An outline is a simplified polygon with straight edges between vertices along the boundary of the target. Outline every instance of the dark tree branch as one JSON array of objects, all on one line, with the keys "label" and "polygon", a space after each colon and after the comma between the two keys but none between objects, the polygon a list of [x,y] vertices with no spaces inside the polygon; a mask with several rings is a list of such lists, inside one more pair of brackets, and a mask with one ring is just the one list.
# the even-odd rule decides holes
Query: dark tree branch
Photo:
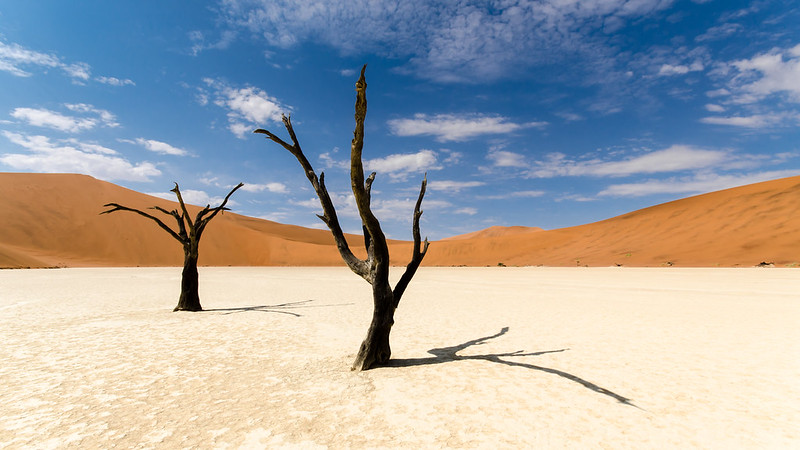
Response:
[{"label": "dark tree branch", "polygon": [[395,309],[398,305],[403,294],[427,252],[429,244],[427,236],[422,246],[420,228],[419,224],[422,213],[421,206],[424,195],[426,191],[427,180],[427,176],[425,175],[421,184],[420,192],[414,209],[413,218],[412,231],[414,243],[413,242],[412,258],[406,268],[406,270],[397,284],[394,289],[394,293]]},{"label": "dark tree branch", "polygon": [[[219,213],[230,209],[225,207],[229,199],[235,191],[244,186],[241,182],[233,188],[226,196],[221,204],[215,208],[211,209],[207,205],[203,210],[197,214],[196,219],[198,239],[200,234],[202,233],[208,223]],[[212,213],[207,217],[203,217],[210,212]]]},{"label": "dark tree branch", "polygon": [[115,203],[108,203],[103,206],[111,209],[102,212],[99,214],[107,214],[118,211],[126,211],[133,212],[156,222],[159,226],[170,234],[174,238],[183,244],[185,239],[173,230],[158,218],[142,211],[137,209],[128,207]]},{"label": "dark tree branch", "polygon": [[260,129],[255,130],[254,133],[264,134],[271,140],[282,146],[298,160],[320,201],[324,215],[317,215],[328,227],[332,233],[341,257],[351,270],[369,282],[371,278],[367,262],[356,257],[350,248],[340,224],[333,204],[324,182],[324,171],[318,178],[312,166],[302,151],[289,117],[284,115],[283,120],[284,125],[294,145],[289,144],[268,130]]},{"label": "dark tree branch", "polygon": [[189,239],[186,229],[185,224],[180,214],[176,209],[169,211],[163,208],[156,206],[150,207],[174,218],[175,219],[179,229],[178,233],[186,243]]},{"label": "dark tree branch", "polygon": [[175,193],[180,205],[183,215],[185,221],[188,226],[189,232],[190,234],[194,234],[195,228],[181,195],[178,184],[179,183],[175,182],[175,187],[170,191]]}]

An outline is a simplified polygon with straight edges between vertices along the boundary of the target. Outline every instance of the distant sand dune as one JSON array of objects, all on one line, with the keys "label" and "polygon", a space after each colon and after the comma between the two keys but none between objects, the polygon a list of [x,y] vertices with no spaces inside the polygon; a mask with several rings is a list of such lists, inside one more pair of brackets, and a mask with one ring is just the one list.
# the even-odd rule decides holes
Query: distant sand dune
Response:
[{"label": "distant sand dune", "polygon": [[[599,222],[573,227],[546,231],[533,227],[494,227],[433,243],[423,265],[455,266],[520,265],[574,266],[578,265],[607,266],[618,264],[628,266],[753,266],[763,261],[783,265],[800,264],[800,177],[791,177],[701,195],[651,207]],[[103,203],[114,202],[141,209],[156,205],[172,209],[175,203],[143,194],[83,175],[2,173],[0,177],[0,267],[173,266],[182,264],[182,253],[178,243],[148,220],[126,213],[99,216]],[[342,266],[329,231],[305,228],[247,217],[228,212],[214,219],[201,243],[200,264],[207,266]],[[410,242],[391,241],[393,264],[404,265],[410,253]],[[349,240],[357,254],[364,254],[362,237],[350,235]]]}]

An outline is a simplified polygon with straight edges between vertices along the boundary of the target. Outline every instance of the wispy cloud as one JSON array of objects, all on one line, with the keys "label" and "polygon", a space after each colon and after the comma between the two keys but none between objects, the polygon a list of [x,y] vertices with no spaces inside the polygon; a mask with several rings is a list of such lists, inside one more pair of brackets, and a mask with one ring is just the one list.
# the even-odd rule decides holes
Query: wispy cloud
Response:
[{"label": "wispy cloud", "polygon": [[585,161],[577,161],[569,158],[563,154],[551,154],[544,161],[537,161],[532,165],[529,175],[535,178],[548,178],[558,176],[585,176],[608,177],[628,176],[635,174],[664,173],[698,169],[720,165],[728,159],[729,152],[718,150],[708,150],[685,145],[674,145],[668,148],[617,161],[611,161],[596,159]]},{"label": "wispy cloud", "polygon": [[153,152],[165,155],[180,156],[185,156],[190,153],[186,150],[175,147],[167,143],[155,140],[142,138],[138,138],[133,141],[146,149]]},{"label": "wispy cloud", "polygon": [[223,50],[228,48],[236,38],[237,34],[234,30],[224,30],[221,34],[218,39],[209,42],[204,33],[200,31],[193,31],[188,34],[190,40],[192,41],[191,53],[194,57],[206,50]]},{"label": "wispy cloud", "polygon": [[73,139],[64,140],[59,143],[51,141],[48,137],[36,135],[32,136],[4,131],[1,133],[11,142],[27,150],[27,153],[6,153],[0,155],[0,162],[19,170],[49,173],[77,173],[86,174],[102,179],[112,181],[116,180],[131,181],[150,181],[151,177],[161,176],[161,171],[157,169],[155,165],[149,162],[133,163],[118,155],[116,151],[93,143],[86,143]]},{"label": "wispy cloud", "polygon": [[537,190],[525,190],[521,191],[517,191],[503,194],[480,196],[476,197],[480,199],[499,200],[507,199],[530,198],[535,198],[543,196],[545,193],[545,191]]},{"label": "wispy cloud", "polygon": [[[15,43],[7,43],[0,41],[0,70],[19,77],[30,77],[34,75],[33,70],[47,71],[49,69],[58,69],[72,79],[74,83],[82,85],[91,80],[91,67],[88,63],[82,62],[67,63],[55,54],[41,52],[29,49]],[[106,84],[117,86],[132,85],[136,84],[131,80],[112,77],[98,76],[93,80]]]},{"label": "wispy cloud", "polygon": [[702,71],[704,67],[703,63],[699,61],[696,61],[689,65],[681,64],[676,65],[668,64],[664,64],[659,68],[658,75],[663,76],[684,75],[690,72]]},{"label": "wispy cloud", "polygon": [[[422,149],[415,153],[405,153],[391,154],[384,157],[363,160],[364,169],[368,172],[375,172],[380,176],[387,176],[393,181],[403,181],[412,175],[421,175],[427,171],[441,170],[444,166],[440,163],[437,152],[427,149]],[[351,161],[334,159],[333,155],[338,152],[338,147],[331,152],[327,152],[320,154],[319,158],[325,168],[349,169]],[[454,161],[449,156],[447,160]]]},{"label": "wispy cloud", "polygon": [[597,196],[614,197],[637,197],[658,194],[698,194],[785,177],[798,175],[800,172],[793,170],[779,170],[742,174],[724,175],[709,173],[695,175],[690,177],[676,178],[671,178],[663,180],[648,180],[643,182],[612,185],[600,192]]},{"label": "wispy cloud", "polygon": [[70,116],[46,109],[28,108],[16,108],[11,112],[11,116],[34,126],[54,129],[70,133],[76,133],[92,129],[100,125],[108,127],[115,127],[119,126],[114,115],[105,110],[95,108],[91,105],[85,104],[66,104],[65,107],[71,111],[88,115],[89,117]]},{"label": "wispy cloud", "polygon": [[82,63],[74,64],[67,64],[62,62],[60,58],[55,55],[31,50],[14,43],[8,44],[0,41],[0,69],[15,76],[24,77],[29,77],[34,74],[22,68],[31,66],[44,69],[53,68],[57,68],[61,69],[71,76],[83,79],[87,78],[88,67]]},{"label": "wispy cloud", "polygon": [[783,125],[796,125],[800,123],[800,114],[795,115],[784,113],[782,114],[757,114],[746,116],[710,116],[701,118],[700,121],[707,124],[722,125],[749,128],[757,129]]},{"label": "wispy cloud", "polygon": [[695,41],[700,42],[713,41],[723,39],[740,32],[745,29],[742,25],[735,23],[725,23],[718,26],[709,28],[705,33],[695,38]]},{"label": "wispy cloud", "polygon": [[521,154],[504,150],[497,148],[492,148],[488,153],[486,157],[496,167],[525,167],[527,164],[525,156]]},{"label": "wispy cloud", "polygon": [[365,160],[363,163],[366,171],[374,171],[380,174],[386,174],[392,179],[396,181],[401,181],[407,179],[409,175],[418,174],[432,170],[438,170],[442,168],[438,161],[436,153],[431,150],[424,149],[415,153],[397,154],[389,155],[385,157]]},{"label": "wispy cloud", "polygon": [[706,93],[710,97],[715,98],[715,103],[720,105],[717,111],[707,108],[712,112],[730,111],[734,113],[726,116],[711,116],[700,118],[702,123],[717,125],[724,125],[754,129],[771,128],[781,126],[796,126],[800,121],[800,112],[795,105],[800,104],[800,57],[800,44],[782,49],[777,48],[748,58],[719,64],[712,74],[725,86]]},{"label": "wispy cloud", "polygon": [[263,37],[270,45],[287,48],[312,39],[319,40],[345,54],[372,52],[394,57],[403,57],[410,62],[403,70],[418,76],[444,82],[471,82],[501,78],[538,64],[549,64],[556,60],[578,54],[602,58],[604,53],[612,53],[603,49],[602,33],[618,30],[628,22],[650,16],[671,6],[675,0],[641,0],[543,1],[493,3],[424,1],[409,3],[312,0],[227,0],[223,4],[225,19],[234,26],[245,28]]},{"label": "wispy cloud", "polygon": [[[229,122],[229,130],[239,138],[243,138],[257,127],[262,126],[268,122],[281,123],[281,114],[289,114],[293,108],[282,103],[262,90],[251,86],[239,88],[232,87],[223,81],[207,78],[203,81],[212,90],[211,94],[214,98],[214,104],[228,110],[227,115]],[[208,93],[201,91],[201,103],[207,103]]]},{"label": "wispy cloud", "polygon": [[94,79],[100,83],[107,84],[113,86],[135,86],[135,82],[129,79],[122,79],[114,77],[99,76]]},{"label": "wispy cloud", "polygon": [[430,116],[423,114],[416,114],[410,119],[394,119],[387,122],[392,133],[399,136],[416,136],[423,135],[434,136],[439,142],[454,141],[465,141],[483,135],[507,134],[526,128],[547,126],[547,122],[516,123],[505,117],[476,114],[463,115],[449,114],[441,114]]},{"label": "wispy cloud", "polygon": [[472,215],[476,215],[478,212],[477,208],[471,207],[465,207],[454,210],[453,213],[457,214]]},{"label": "wispy cloud", "polygon": [[486,184],[486,183],[478,181],[465,181],[443,180],[428,181],[427,188],[433,191],[443,191],[453,193],[457,193],[465,189],[482,186]]},{"label": "wispy cloud", "polygon": [[273,182],[271,183],[258,184],[256,183],[245,183],[241,189],[247,192],[258,193],[266,191],[273,193],[288,193],[288,187],[282,183]]},{"label": "wispy cloud", "polygon": [[749,59],[738,60],[729,64],[739,72],[734,77],[731,84],[736,91],[737,101],[747,103],[761,100],[769,96],[777,94],[785,94],[789,100],[800,103],[800,53],[800,44],[788,49],[776,49],[755,56]]}]

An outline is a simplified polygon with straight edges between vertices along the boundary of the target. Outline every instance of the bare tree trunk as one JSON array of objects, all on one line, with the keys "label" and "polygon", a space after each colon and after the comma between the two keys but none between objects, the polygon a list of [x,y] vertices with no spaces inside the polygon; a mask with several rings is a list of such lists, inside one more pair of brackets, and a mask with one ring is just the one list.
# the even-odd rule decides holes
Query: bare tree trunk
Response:
[{"label": "bare tree trunk", "polygon": [[393,293],[388,283],[380,287],[377,282],[373,289],[373,295],[374,307],[372,320],[366,336],[360,347],[351,370],[367,370],[372,367],[387,363],[391,357],[390,338],[391,329],[394,323],[395,302]]},{"label": "bare tree trunk", "polygon": [[199,278],[197,265],[198,259],[198,252],[187,251],[185,257],[184,265],[182,273],[181,287],[181,291],[178,303],[173,311],[202,311],[202,308],[199,297]]}]

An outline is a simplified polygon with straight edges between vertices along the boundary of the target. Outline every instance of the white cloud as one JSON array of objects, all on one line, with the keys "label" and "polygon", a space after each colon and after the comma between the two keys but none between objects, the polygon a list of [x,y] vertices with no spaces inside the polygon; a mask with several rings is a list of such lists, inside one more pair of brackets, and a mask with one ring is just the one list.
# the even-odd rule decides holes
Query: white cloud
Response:
[{"label": "white cloud", "polygon": [[724,23],[724,24],[710,28],[703,34],[695,38],[696,42],[700,42],[723,39],[733,34],[740,32],[744,29],[742,25],[734,23]]},{"label": "white cloud", "polygon": [[491,149],[487,155],[487,159],[491,160],[496,167],[517,167],[519,168],[527,166],[524,155],[518,153],[501,150]]},{"label": "white cloud", "polygon": [[726,110],[723,106],[715,104],[705,104],[705,109],[710,112],[723,112]]},{"label": "white cloud", "polygon": [[713,98],[730,95],[731,93],[728,89],[722,88],[714,90],[710,91],[709,90],[706,94],[708,97]]},{"label": "white cloud", "polygon": [[9,45],[0,41],[0,69],[18,77],[28,77],[33,75],[29,72],[24,70],[19,66],[28,65],[41,66],[47,68],[58,67],[62,64],[57,56],[48,54],[32,51],[13,43]]},{"label": "white cloud", "polygon": [[519,191],[502,194],[482,196],[477,197],[480,199],[499,200],[503,199],[522,198],[534,198],[543,196],[545,193],[544,191],[536,190],[527,190],[523,191]]},{"label": "white cloud", "polygon": [[124,86],[129,85],[134,86],[136,83],[129,79],[121,79],[114,77],[109,77],[101,76],[94,79],[100,83],[107,84],[113,86]]},{"label": "white cloud", "polygon": [[62,142],[77,146],[81,150],[88,153],[93,153],[110,155],[114,155],[119,154],[116,150],[111,149],[98,144],[82,142],[73,138],[66,139]]},{"label": "white cloud", "polygon": [[569,112],[559,112],[555,114],[568,122],[572,122],[577,121],[584,120],[584,117],[578,114]]},{"label": "white cloud", "polygon": [[160,141],[142,138],[137,138],[135,142],[150,151],[164,155],[185,156],[189,154],[189,152],[183,149],[175,147]]},{"label": "white cloud", "polygon": [[413,119],[394,119],[387,122],[393,134],[400,136],[413,136],[426,135],[435,136],[437,141],[464,141],[481,135],[494,134],[505,134],[526,128],[546,126],[547,122],[531,122],[522,124],[509,122],[507,118],[499,116],[489,116],[476,114],[466,115],[442,114],[431,116],[424,114],[415,114]]},{"label": "white cloud", "polygon": [[150,181],[151,178],[162,174],[153,163],[143,162],[135,164],[119,156],[112,156],[117,154],[114,150],[91,143],[83,143],[73,139],[66,140],[61,144],[55,143],[45,136],[31,136],[3,131],[3,135],[13,143],[26,149],[29,153],[7,153],[0,155],[0,162],[18,170],[26,170],[45,173],[77,173],[90,175],[103,180]]},{"label": "white cloud", "polygon": [[405,180],[410,174],[419,174],[431,170],[438,170],[442,168],[438,163],[436,153],[431,150],[423,149],[416,153],[404,154],[393,154],[385,157],[366,160],[363,163],[366,172],[372,172],[373,171],[379,174],[388,174],[391,179],[396,180]]},{"label": "white cloud", "polygon": [[74,112],[91,114],[96,115],[104,126],[111,127],[117,127],[120,125],[116,121],[116,116],[112,113],[106,110],[95,108],[93,105],[82,103],[76,104],[64,104],[65,107]]},{"label": "white cloud", "polygon": [[227,49],[232,44],[238,34],[232,30],[224,30],[218,40],[214,42],[208,43],[204,34],[199,31],[191,31],[188,35],[193,44],[191,50],[192,56],[197,56],[200,52],[211,49],[222,50]]},{"label": "white cloud", "polygon": [[683,75],[691,72],[698,71],[702,71],[704,67],[701,61],[695,61],[690,65],[686,65],[682,64],[678,65],[664,64],[659,68],[658,75],[663,76]]},{"label": "white cloud", "polygon": [[[281,114],[289,114],[293,108],[282,103],[262,90],[255,87],[233,88],[223,82],[207,78],[203,81],[214,91],[214,104],[228,110],[229,128],[237,137],[242,138],[258,126],[263,126],[266,122],[281,123]],[[201,98],[208,102],[206,92],[201,92]]]},{"label": "white cloud", "polygon": [[77,133],[83,131],[92,129],[100,125],[108,127],[115,127],[119,126],[114,115],[106,110],[97,109],[90,105],[84,104],[66,104],[65,106],[72,111],[83,114],[90,114],[91,117],[68,116],[57,112],[46,109],[26,108],[16,108],[11,112],[11,116],[19,120],[25,121],[30,125],[49,128],[71,133]]},{"label": "white cloud", "polygon": [[717,103],[725,104],[726,110],[739,109],[728,116],[711,116],[700,119],[701,123],[756,129],[784,126],[797,126],[800,121],[800,112],[791,106],[800,102],[800,44],[788,48],[771,50],[748,59],[742,59],[719,65],[712,75],[719,79],[726,86],[706,93],[710,97],[719,97]]},{"label": "white cloud", "polygon": [[453,213],[458,214],[472,215],[476,215],[478,212],[477,208],[471,207],[463,207],[465,208],[460,208],[453,211]]},{"label": "white cloud", "polygon": [[605,161],[596,159],[587,161],[576,161],[568,159],[565,154],[550,154],[546,160],[536,162],[529,173],[532,178],[546,178],[558,176],[626,176],[645,173],[660,173],[693,170],[710,167],[724,163],[728,157],[728,152],[717,150],[707,150],[685,145],[674,145],[668,148],[619,161]]},{"label": "white cloud", "polygon": [[[411,224],[413,213],[417,198],[413,198],[389,199],[373,198],[371,205],[374,214],[382,221],[385,220]],[[422,210],[429,209],[441,210],[451,206],[451,203],[445,201],[425,199],[422,205]]]},{"label": "white cloud", "polygon": [[685,178],[672,178],[665,180],[649,180],[644,182],[612,185],[600,192],[598,196],[617,197],[637,197],[658,194],[697,194],[730,188],[769,180],[798,175],[798,170],[781,170],[779,171],[772,171],[732,175],[702,174]]},{"label": "white cloud", "polygon": [[800,103],[800,51],[800,44],[788,49],[775,49],[769,52],[757,55],[752,58],[735,61],[729,64],[739,71],[730,84],[734,87],[735,95],[739,101],[747,103],[757,101],[776,94],[786,94],[790,100]]},{"label": "white cloud", "polygon": [[284,184],[276,182],[271,183],[260,184],[252,183],[245,183],[241,190],[249,192],[258,193],[266,191],[274,193],[288,193],[288,188]]},{"label": "white cloud", "polygon": [[[372,52],[409,61],[402,70],[420,77],[446,82],[464,82],[471,83],[502,78],[538,64],[548,64],[577,54],[599,60],[614,52],[603,40],[603,31],[619,30],[629,22],[653,15],[671,6],[675,0],[596,0],[590,1],[556,0],[502,2],[449,2],[437,1],[393,2],[309,0],[225,0],[223,9],[226,21],[263,37],[270,45],[287,48],[312,40],[326,44],[342,53],[351,55]],[[588,64],[584,69],[602,71],[598,65]]]},{"label": "white cloud", "polygon": [[75,63],[69,64],[62,62],[60,58],[54,55],[27,49],[15,43],[7,44],[0,41],[0,71],[4,71],[19,77],[29,77],[34,74],[22,68],[31,66],[45,69],[52,68],[58,68],[77,81],[87,81],[90,77],[90,66],[85,63]]},{"label": "white cloud", "polygon": [[56,112],[45,109],[23,108],[17,108],[12,111],[11,116],[17,119],[22,120],[34,126],[51,128],[71,133],[75,133],[94,128],[97,124],[96,120],[88,118],[81,118],[66,116]]},{"label": "white cloud", "polygon": [[748,128],[765,128],[780,125],[787,121],[796,123],[800,122],[800,115],[791,116],[786,114],[757,114],[748,116],[730,116],[726,117],[718,116],[712,116],[701,118],[700,121],[707,124],[732,126]]},{"label": "white cloud", "polygon": [[89,65],[85,63],[73,63],[75,64],[63,65],[62,68],[68,75],[74,79],[85,81],[89,81],[91,74],[91,70]]},{"label": "white cloud", "polygon": [[482,186],[486,183],[478,181],[463,181],[443,180],[429,181],[426,187],[433,191],[444,191],[454,193],[460,192],[461,190],[469,188]]}]

